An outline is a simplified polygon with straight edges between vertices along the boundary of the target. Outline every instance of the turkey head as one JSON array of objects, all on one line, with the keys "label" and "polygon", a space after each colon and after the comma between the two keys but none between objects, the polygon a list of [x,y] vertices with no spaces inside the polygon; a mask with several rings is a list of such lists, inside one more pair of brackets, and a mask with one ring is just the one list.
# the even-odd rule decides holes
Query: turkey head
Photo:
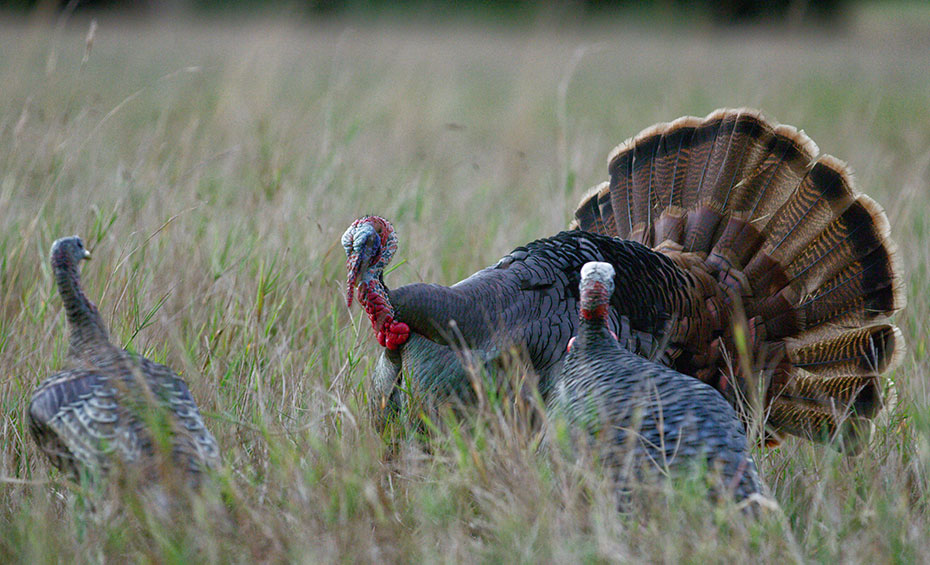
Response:
[{"label": "turkey head", "polygon": [[91,258],[91,253],[85,247],[79,236],[71,236],[56,240],[53,244],[51,251],[52,262],[56,264],[62,264],[63,261],[67,261],[76,266],[82,260]]},{"label": "turkey head", "polygon": [[395,321],[393,308],[386,288],[383,282],[383,272],[397,248],[397,239],[393,226],[386,219],[376,216],[365,216],[353,222],[343,235],[341,240],[347,257],[346,303],[350,308],[357,288],[358,300],[367,313],[380,345],[392,350],[396,349],[408,340],[410,330],[406,323]]}]

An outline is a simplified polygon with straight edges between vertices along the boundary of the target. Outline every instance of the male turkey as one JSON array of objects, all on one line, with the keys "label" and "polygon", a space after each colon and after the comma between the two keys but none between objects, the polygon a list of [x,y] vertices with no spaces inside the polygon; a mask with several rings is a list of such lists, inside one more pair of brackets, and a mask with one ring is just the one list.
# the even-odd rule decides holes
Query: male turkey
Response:
[{"label": "male turkey", "polygon": [[741,411],[751,405],[761,406],[772,438],[787,433],[821,441],[840,439],[835,446],[855,451],[882,403],[881,375],[900,359],[904,341],[889,317],[904,305],[904,293],[884,211],[868,197],[855,192],[848,167],[830,155],[817,156],[817,146],[801,130],[767,121],[758,111],[721,109],[704,118],[686,117],[647,129],[618,146],[608,157],[610,180],[588,191],[577,208],[572,230],[530,243],[452,287],[417,283],[388,291],[381,276],[398,244],[392,225],[381,217],[370,216],[354,221],[342,238],[348,257],[348,303],[355,286],[384,350],[374,377],[374,392],[385,403],[403,400],[394,386],[405,375],[410,387],[436,397],[469,388],[467,372],[455,361],[457,348],[489,363],[513,345],[524,349],[537,374],[544,399],[554,385],[569,337],[575,333],[580,266],[590,261],[609,262],[616,270],[609,325],[627,349],[712,385]]},{"label": "male turkey", "polygon": [[98,309],[82,292],[78,266],[81,260],[91,258],[80,237],[75,236],[55,240],[51,250],[51,264],[67,318],[70,333],[69,368],[46,379],[33,394],[28,412],[31,433],[41,449],[56,467],[76,478],[85,473],[94,476],[119,468],[136,472],[145,480],[164,478],[168,467],[193,486],[199,485],[203,469],[215,467],[220,461],[218,446],[203,420],[185,382],[167,367],[112,345]]},{"label": "male turkey", "polygon": [[709,385],[632,353],[620,346],[608,328],[608,305],[614,292],[614,269],[609,263],[590,262],[581,269],[579,324],[577,337],[573,338],[559,378],[548,403],[551,414],[588,435],[603,464],[613,472],[623,488],[633,479],[646,481],[670,474],[684,474],[705,468],[718,479],[711,482],[711,491],[718,495],[730,491],[738,501],[762,493],[762,486],[752,458],[743,425],[734,410],[720,394]]}]

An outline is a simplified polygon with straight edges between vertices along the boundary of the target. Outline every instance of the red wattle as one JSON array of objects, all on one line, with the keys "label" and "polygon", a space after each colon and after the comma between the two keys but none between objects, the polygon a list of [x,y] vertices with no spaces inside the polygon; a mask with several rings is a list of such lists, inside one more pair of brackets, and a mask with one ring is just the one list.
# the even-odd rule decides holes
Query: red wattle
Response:
[{"label": "red wattle", "polygon": [[380,345],[391,350],[395,350],[405,343],[409,337],[409,327],[406,323],[389,320],[377,332],[377,340]]},{"label": "red wattle", "polygon": [[366,312],[369,317],[379,345],[395,350],[408,340],[410,331],[409,326],[402,322],[396,322],[393,318],[393,309],[383,296],[370,285],[365,285],[364,289],[359,287],[359,300],[364,306]]},{"label": "red wattle", "polygon": [[408,340],[410,331],[408,325],[402,322],[398,322],[391,320],[387,330],[387,333],[384,346],[391,350],[395,350]]}]

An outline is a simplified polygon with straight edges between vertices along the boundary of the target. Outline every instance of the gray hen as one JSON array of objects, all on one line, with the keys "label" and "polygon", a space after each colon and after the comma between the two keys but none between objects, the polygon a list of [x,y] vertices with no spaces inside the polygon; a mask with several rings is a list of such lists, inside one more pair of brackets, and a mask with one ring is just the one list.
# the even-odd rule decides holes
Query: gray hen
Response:
[{"label": "gray hen", "polygon": [[611,264],[592,262],[582,268],[580,317],[577,337],[573,339],[549,405],[553,415],[562,417],[573,427],[594,438],[605,465],[615,471],[621,485],[632,479],[647,480],[667,471],[688,470],[690,466],[707,464],[712,473],[720,473],[712,492],[731,491],[739,501],[763,490],[749,450],[743,425],[730,404],[709,385],[631,353],[619,345],[607,325],[610,295],[614,292],[614,270]]},{"label": "gray hen", "polygon": [[33,394],[28,412],[31,433],[41,449],[57,468],[76,477],[85,472],[94,475],[105,474],[117,467],[135,472],[145,480],[160,480],[169,472],[179,472],[191,486],[199,485],[203,469],[217,466],[220,460],[218,444],[205,425],[187,385],[169,368],[119,348],[111,343],[98,310],[81,290],[78,263],[91,256],[78,236],[58,239],[51,248],[51,263],[67,317],[70,335],[69,368],[46,379]]}]

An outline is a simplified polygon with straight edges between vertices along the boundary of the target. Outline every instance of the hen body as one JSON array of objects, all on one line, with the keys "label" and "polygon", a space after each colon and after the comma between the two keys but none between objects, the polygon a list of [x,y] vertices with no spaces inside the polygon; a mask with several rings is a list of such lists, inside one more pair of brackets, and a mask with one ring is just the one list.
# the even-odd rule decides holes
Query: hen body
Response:
[{"label": "hen body", "polygon": [[186,383],[169,368],[113,345],[95,305],[86,298],[80,285],[78,262],[88,256],[77,236],[56,241],[52,248],[51,261],[67,316],[70,335],[68,362],[69,368],[46,379],[33,394],[28,411],[31,432],[39,446],[57,468],[75,477],[82,474],[105,475],[117,468],[138,473],[146,480],[161,480],[167,471],[177,472],[193,485],[199,484],[203,471],[219,464],[219,449],[213,436],[207,428]]},{"label": "hen body", "polygon": [[622,486],[634,480],[647,481],[677,473],[706,469],[718,478],[711,485],[717,494],[727,491],[740,500],[762,492],[762,485],[752,458],[743,425],[732,406],[710,385],[627,351],[614,338],[607,327],[605,311],[597,313],[598,291],[611,286],[610,279],[597,279],[598,274],[613,274],[609,263],[592,263],[582,281],[582,303],[577,338],[573,341],[548,404],[551,415],[562,418],[590,439],[605,466],[613,471]]}]

